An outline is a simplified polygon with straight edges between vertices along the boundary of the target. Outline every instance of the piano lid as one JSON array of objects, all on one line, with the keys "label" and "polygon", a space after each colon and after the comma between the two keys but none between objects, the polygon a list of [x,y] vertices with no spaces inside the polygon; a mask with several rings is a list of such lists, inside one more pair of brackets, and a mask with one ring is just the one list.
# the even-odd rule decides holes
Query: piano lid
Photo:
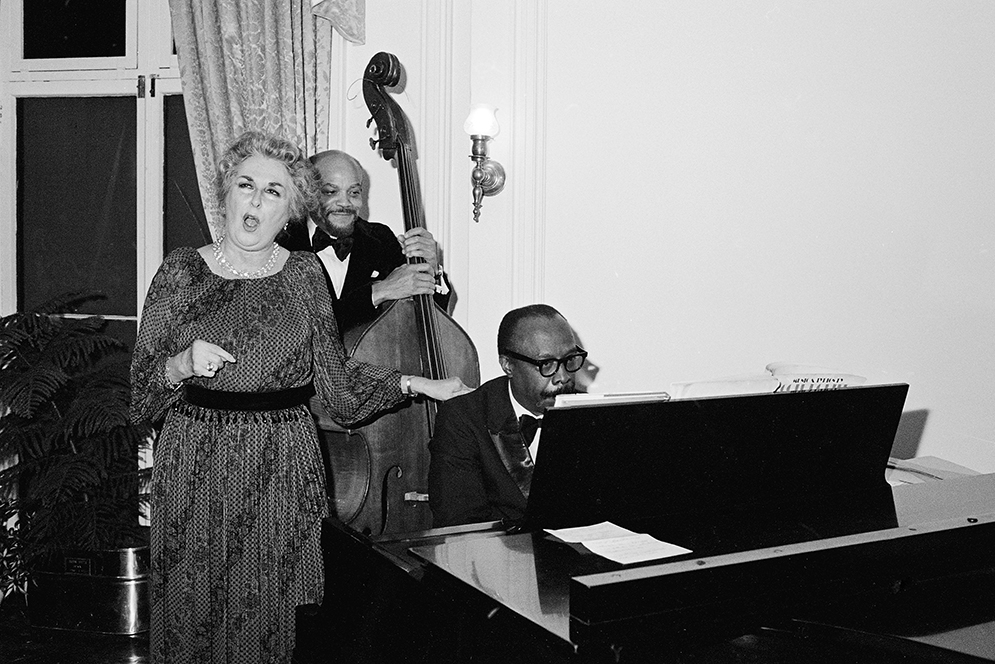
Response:
[{"label": "piano lid", "polygon": [[607,520],[636,530],[651,522],[687,521],[687,532],[701,531],[715,515],[735,513],[761,520],[810,504],[840,501],[839,509],[847,509],[846,496],[856,491],[886,487],[885,471],[909,385],[897,384],[822,391],[711,397],[692,400],[594,404],[549,410],[543,420],[542,449],[533,475],[525,521],[529,529],[557,528],[592,524]]}]

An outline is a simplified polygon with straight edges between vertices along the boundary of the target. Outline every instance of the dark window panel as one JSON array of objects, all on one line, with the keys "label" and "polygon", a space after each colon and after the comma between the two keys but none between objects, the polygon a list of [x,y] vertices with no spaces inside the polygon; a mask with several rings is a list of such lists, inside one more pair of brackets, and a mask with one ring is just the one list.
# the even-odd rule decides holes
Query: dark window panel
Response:
[{"label": "dark window panel", "polygon": [[22,310],[69,291],[98,289],[108,297],[85,313],[137,316],[136,185],[136,100],[132,97],[95,97],[87,98],[20,98],[17,103],[18,259],[18,306]]},{"label": "dark window panel", "polygon": [[120,57],[126,55],[126,0],[23,0],[24,48],[24,59],[33,59],[96,57]]}]

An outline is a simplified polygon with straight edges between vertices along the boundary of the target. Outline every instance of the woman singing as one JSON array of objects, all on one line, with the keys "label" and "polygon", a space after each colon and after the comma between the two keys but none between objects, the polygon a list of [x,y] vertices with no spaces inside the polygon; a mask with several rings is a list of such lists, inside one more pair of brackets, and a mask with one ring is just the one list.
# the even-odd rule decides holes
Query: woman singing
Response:
[{"label": "woman singing", "polygon": [[319,545],[320,523],[327,510],[324,472],[308,398],[316,393],[336,420],[346,424],[363,420],[416,393],[440,400],[468,391],[458,378],[435,381],[345,359],[322,269],[313,253],[288,252],[273,241],[290,220],[302,218],[317,199],[319,177],[295,144],[253,131],[242,135],[225,153],[218,168],[224,219],[215,242],[199,249],[179,248],[168,255],[152,281],[144,307],[131,370],[133,420],[165,421],[155,445],[152,491],[151,659],[159,664],[229,662],[290,662],[294,644],[294,612],[296,605],[321,602],[323,575]]}]

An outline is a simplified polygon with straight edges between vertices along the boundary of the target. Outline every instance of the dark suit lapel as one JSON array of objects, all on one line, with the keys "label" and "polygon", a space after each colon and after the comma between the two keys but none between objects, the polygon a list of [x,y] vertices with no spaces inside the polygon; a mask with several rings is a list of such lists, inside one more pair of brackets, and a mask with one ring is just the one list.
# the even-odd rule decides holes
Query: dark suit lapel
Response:
[{"label": "dark suit lapel", "polygon": [[374,257],[379,255],[376,239],[372,237],[364,224],[357,220],[353,235],[354,242],[349,265],[343,287],[343,293],[347,293],[375,279],[383,279],[386,275],[374,275],[375,267]]},{"label": "dark suit lapel", "polygon": [[277,241],[283,246],[290,251],[311,251],[311,245],[308,226],[306,221],[297,221],[290,224],[285,232],[277,237]]},{"label": "dark suit lapel", "polygon": [[500,405],[489,413],[488,431],[495,448],[505,468],[518,486],[524,497],[528,499],[534,465],[513,410],[508,392],[507,380],[495,382],[495,393],[489,401]]}]

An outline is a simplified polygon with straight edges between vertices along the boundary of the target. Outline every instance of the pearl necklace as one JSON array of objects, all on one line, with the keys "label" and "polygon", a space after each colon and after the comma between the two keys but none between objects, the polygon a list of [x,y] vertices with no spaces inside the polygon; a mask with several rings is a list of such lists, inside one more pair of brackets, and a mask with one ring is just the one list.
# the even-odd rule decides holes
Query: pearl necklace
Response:
[{"label": "pearl necklace", "polygon": [[254,271],[240,271],[233,267],[225,257],[222,251],[222,242],[226,239],[222,235],[213,244],[213,254],[219,264],[237,277],[250,279],[262,277],[266,275],[272,270],[276,263],[279,255],[280,246],[274,242],[273,250],[267,262],[260,268]]}]

